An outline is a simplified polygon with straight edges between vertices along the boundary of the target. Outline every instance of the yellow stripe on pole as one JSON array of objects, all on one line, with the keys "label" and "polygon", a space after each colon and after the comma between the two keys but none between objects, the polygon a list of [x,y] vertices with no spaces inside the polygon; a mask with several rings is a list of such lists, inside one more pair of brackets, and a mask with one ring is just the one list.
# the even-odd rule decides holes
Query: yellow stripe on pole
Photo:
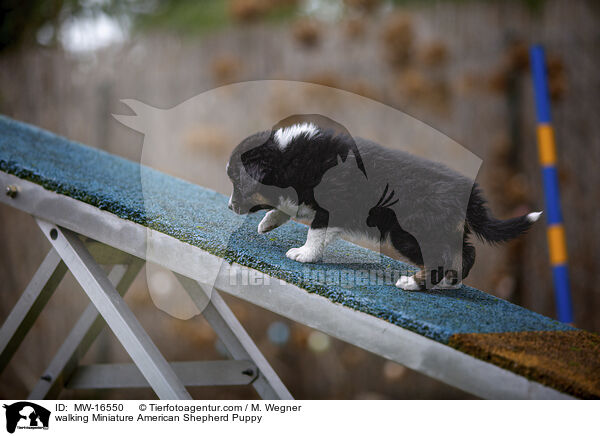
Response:
[{"label": "yellow stripe on pole", "polygon": [[539,124],[537,129],[538,141],[538,146],[539,158],[541,165],[545,166],[552,165],[556,165],[556,151],[554,133],[552,126],[548,124]]},{"label": "yellow stripe on pole", "polygon": [[567,259],[567,254],[565,234],[564,227],[562,224],[556,224],[548,227],[547,232],[548,241],[550,252],[550,261],[553,266],[566,263]]}]

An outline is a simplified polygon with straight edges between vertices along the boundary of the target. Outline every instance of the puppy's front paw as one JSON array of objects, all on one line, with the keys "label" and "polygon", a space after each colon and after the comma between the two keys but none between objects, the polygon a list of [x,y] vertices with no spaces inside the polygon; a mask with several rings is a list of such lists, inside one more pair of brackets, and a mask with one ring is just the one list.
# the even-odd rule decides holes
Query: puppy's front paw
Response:
[{"label": "puppy's front paw", "polygon": [[259,234],[263,234],[275,229],[275,228],[279,227],[279,224],[270,220],[268,215],[261,220],[261,221],[258,226],[257,230]]},{"label": "puppy's front paw", "polygon": [[289,249],[286,255],[288,258],[299,262],[306,263],[317,262],[320,258],[320,254],[315,250],[308,247],[304,246],[302,247]]},{"label": "puppy's front paw", "polygon": [[396,287],[406,290],[414,291],[415,290],[419,290],[420,288],[418,284],[415,280],[413,276],[401,276],[397,282],[396,283]]},{"label": "puppy's front paw", "polygon": [[277,210],[274,210],[267,213],[263,218],[259,224],[257,229],[259,234],[263,234],[275,229],[283,224],[289,220],[289,216]]}]

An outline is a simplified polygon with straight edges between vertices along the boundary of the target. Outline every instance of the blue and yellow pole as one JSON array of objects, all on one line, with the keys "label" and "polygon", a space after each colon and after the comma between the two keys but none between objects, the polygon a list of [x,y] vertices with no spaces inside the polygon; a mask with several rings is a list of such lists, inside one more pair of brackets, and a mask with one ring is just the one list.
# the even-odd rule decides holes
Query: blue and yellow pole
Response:
[{"label": "blue and yellow pole", "polygon": [[552,268],[555,292],[556,309],[559,320],[566,323],[573,323],[573,317],[568,270],[566,241],[560,202],[559,187],[556,165],[556,148],[553,128],[551,122],[550,102],[546,71],[544,49],[539,45],[534,45],[530,51],[531,66],[534,86],[538,125],[537,130],[539,160],[542,167],[542,171],[545,199],[546,218],[548,225],[547,233],[550,261]]}]

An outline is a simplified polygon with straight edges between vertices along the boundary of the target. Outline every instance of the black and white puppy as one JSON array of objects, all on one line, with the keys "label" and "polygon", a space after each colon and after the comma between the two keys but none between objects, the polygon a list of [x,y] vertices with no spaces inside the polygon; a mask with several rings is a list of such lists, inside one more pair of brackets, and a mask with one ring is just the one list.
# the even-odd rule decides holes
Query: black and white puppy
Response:
[{"label": "black and white puppy", "polygon": [[292,248],[286,254],[288,258],[301,262],[317,262],[322,260],[326,246],[343,234],[360,235],[375,240],[390,243],[402,255],[421,269],[414,276],[401,276],[395,286],[408,290],[426,289],[435,286],[454,285],[469,274],[475,259],[475,249],[467,239],[472,232],[482,239],[493,243],[507,241],[525,232],[539,218],[541,211],[506,220],[497,220],[487,209],[479,188],[473,181],[442,164],[424,159],[402,151],[388,149],[368,140],[352,137],[346,133],[325,128],[309,121],[257,133],[243,140],[233,151],[226,172],[234,185],[228,208],[241,215],[264,209],[270,209],[258,226],[259,234],[278,228],[292,217],[310,220],[310,225],[306,242],[302,247]]}]

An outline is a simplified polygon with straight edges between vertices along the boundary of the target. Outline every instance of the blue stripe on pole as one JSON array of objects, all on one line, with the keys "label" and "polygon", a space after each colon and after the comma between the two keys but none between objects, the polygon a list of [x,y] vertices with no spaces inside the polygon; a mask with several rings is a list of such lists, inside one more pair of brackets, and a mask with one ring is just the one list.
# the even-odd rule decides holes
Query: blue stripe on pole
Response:
[{"label": "blue stripe on pole", "polygon": [[533,45],[530,51],[531,67],[534,80],[535,96],[538,123],[551,123],[551,118],[550,105],[546,74],[545,65],[545,56],[543,47],[539,45]]},{"label": "blue stripe on pole", "polygon": [[569,284],[569,277],[566,263],[564,264],[553,267],[553,277],[555,285],[555,298],[556,300],[558,320],[565,323],[573,323],[572,306]]},{"label": "blue stripe on pole", "polygon": [[[551,124],[550,101],[547,80],[544,49],[541,45],[533,45],[530,50],[531,69],[533,77],[538,124]],[[542,171],[548,226],[562,224],[562,219],[557,172],[555,165],[544,165]],[[573,321],[567,265],[562,264],[553,267],[553,273],[557,314],[560,321],[569,323]],[[548,144],[540,144],[540,150],[544,150]]]},{"label": "blue stripe on pole", "polygon": [[558,177],[556,167],[554,166],[547,166],[542,168],[542,172],[546,209],[546,216],[547,224],[550,225],[562,223],[562,216],[560,202]]}]

